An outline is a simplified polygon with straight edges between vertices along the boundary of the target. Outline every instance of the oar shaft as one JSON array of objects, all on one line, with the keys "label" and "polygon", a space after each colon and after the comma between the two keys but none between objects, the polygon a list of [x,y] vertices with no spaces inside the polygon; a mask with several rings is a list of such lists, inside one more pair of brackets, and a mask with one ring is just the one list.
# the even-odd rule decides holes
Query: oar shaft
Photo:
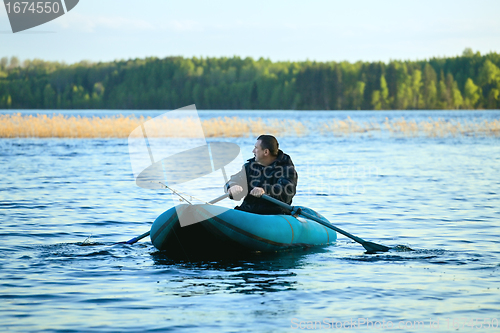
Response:
[{"label": "oar shaft", "polygon": [[[384,251],[384,252],[389,250],[389,248],[385,246],[366,241],[343,230],[317,217],[303,211],[300,211],[299,214],[307,218],[315,221],[326,227],[327,227],[340,233],[347,237],[352,239],[362,245],[370,252]],[[289,211],[289,212],[293,212],[295,208],[283,202],[271,197],[265,194],[260,197],[266,200],[275,204]]]},{"label": "oar shaft", "polygon": [[218,202],[228,197],[229,195],[229,193],[224,193],[226,194],[222,195],[219,197],[208,202],[209,204],[213,204]]},{"label": "oar shaft", "polygon": [[[317,217],[302,211],[299,214],[307,218],[315,221],[348,237],[357,241],[361,243],[366,241],[362,239],[332,225],[328,223]],[[287,204],[281,201],[271,197],[269,195],[263,194],[262,198],[275,204],[280,206],[290,212],[294,211],[294,207]]]},{"label": "oar shaft", "polygon": [[138,236],[133,239],[128,241],[127,244],[132,244],[150,235],[150,231],[143,233],[142,235]]},{"label": "oar shaft", "polygon": [[119,244],[133,244],[142,239],[150,235],[150,231],[149,231],[142,234],[127,241],[117,242],[119,243],[115,243],[112,245]]}]

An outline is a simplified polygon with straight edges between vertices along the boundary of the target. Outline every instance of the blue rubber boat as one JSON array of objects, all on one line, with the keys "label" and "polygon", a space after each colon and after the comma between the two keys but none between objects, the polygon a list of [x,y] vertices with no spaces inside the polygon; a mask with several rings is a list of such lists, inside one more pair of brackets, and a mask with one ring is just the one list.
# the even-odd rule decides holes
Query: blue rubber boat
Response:
[{"label": "blue rubber boat", "polygon": [[[336,232],[312,220],[298,216],[286,215],[259,215],[209,204],[191,205],[183,204],[166,211],[157,218],[151,227],[150,234],[151,240],[156,248],[173,256],[188,257],[203,254],[232,254],[242,252],[274,252],[329,244],[336,241],[337,237]],[[179,217],[201,221],[193,224],[181,227]],[[324,217],[309,208],[297,207],[308,213],[329,223]]]}]

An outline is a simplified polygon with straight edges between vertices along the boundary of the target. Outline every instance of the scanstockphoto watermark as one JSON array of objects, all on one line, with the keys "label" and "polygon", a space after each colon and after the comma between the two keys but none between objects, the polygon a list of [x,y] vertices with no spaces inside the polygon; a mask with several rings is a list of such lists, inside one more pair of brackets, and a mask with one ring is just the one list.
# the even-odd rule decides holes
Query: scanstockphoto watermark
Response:
[{"label": "scanstockphoto watermark", "polygon": [[323,330],[327,329],[336,330],[362,329],[373,330],[388,330],[392,329],[401,330],[426,330],[451,329],[457,330],[466,328],[471,329],[482,329],[486,330],[499,328],[499,322],[498,318],[470,318],[462,317],[460,318],[430,318],[426,320],[408,320],[392,321],[383,319],[381,320],[374,320],[367,318],[361,318],[345,320],[344,321],[331,318],[325,318],[315,321],[307,321],[296,318],[291,318],[291,328],[295,330]]},{"label": "scanstockphoto watermark", "polygon": [[[184,202],[190,204],[193,199],[197,202],[208,203],[212,198],[207,188],[218,188],[221,192],[228,179],[228,175],[239,173],[244,162],[240,148],[237,144],[225,141],[215,142],[206,140],[204,130],[195,105],[191,105],[179,109],[167,112],[147,120],[131,132],[128,138],[128,146],[132,170],[137,184],[141,188],[154,190],[167,189],[172,192],[174,201],[180,199]],[[177,205],[179,221],[182,227],[197,223],[207,217],[200,215],[183,214],[183,205]],[[244,188],[243,195],[247,194],[248,190]],[[246,178],[244,172],[242,176]]]},{"label": "scanstockphoto watermark", "polygon": [[60,0],[42,1],[32,0],[28,1],[4,0],[5,7],[10,23],[13,34],[14,33],[29,29],[51,21],[63,15],[71,10],[78,4],[79,0]]}]

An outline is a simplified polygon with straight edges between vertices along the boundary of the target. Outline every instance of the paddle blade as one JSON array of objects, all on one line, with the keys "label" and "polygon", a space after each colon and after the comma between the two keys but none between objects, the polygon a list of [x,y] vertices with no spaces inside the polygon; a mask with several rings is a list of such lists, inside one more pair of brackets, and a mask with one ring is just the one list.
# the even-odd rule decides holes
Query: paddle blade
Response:
[{"label": "paddle blade", "polygon": [[371,253],[383,252],[387,252],[392,248],[382,245],[371,242],[366,241],[362,243],[361,243],[368,253],[373,254]]}]

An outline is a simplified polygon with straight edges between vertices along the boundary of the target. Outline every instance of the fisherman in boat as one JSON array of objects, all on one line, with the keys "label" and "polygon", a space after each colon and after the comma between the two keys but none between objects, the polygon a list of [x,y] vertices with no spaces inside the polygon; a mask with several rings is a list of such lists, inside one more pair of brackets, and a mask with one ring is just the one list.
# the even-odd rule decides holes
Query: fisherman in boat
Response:
[{"label": "fisherman in boat", "polygon": [[298,176],[290,156],[284,153],[279,148],[279,144],[276,138],[270,135],[262,135],[258,137],[253,150],[254,158],[249,159],[243,166],[241,171],[231,177],[225,186],[225,191],[229,193],[230,198],[239,201],[244,195],[245,197],[242,204],[234,209],[253,213],[266,215],[289,214],[284,209],[270,202],[260,198],[264,193],[287,204],[291,205],[293,196],[296,194],[296,189]]}]

